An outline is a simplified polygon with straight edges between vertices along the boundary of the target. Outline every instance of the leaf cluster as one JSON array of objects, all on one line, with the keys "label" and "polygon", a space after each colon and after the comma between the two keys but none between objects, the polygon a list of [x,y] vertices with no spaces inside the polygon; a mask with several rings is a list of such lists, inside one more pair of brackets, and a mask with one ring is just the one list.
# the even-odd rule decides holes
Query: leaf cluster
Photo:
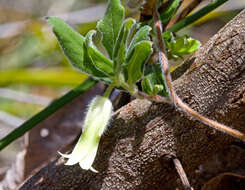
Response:
[{"label": "leaf cluster", "polygon": [[[97,30],[91,30],[84,37],[78,33],[60,19],[55,17],[49,17],[48,21],[51,25],[56,36],[65,54],[72,64],[73,66],[99,80],[101,80],[115,87],[122,88],[134,95],[138,90],[136,83],[141,79],[142,90],[149,95],[156,95],[167,96],[168,93],[159,63],[145,64],[153,51],[152,44],[153,34],[151,32],[151,27],[147,24],[137,23],[135,19],[131,18],[125,19],[125,10],[120,1],[121,0],[110,0],[105,14],[102,20],[97,23]],[[200,44],[198,41],[186,36],[178,37],[174,37],[172,33],[168,32],[163,34],[169,58],[172,59],[176,59],[183,58],[184,55],[192,53],[198,48]],[[166,10],[161,15],[162,23],[167,23],[175,13],[181,1],[176,0],[167,6]]]},{"label": "leaf cluster", "polygon": [[[57,38],[65,54],[73,65],[74,66],[84,72],[98,79],[103,80],[117,87],[121,86],[132,93],[135,91],[135,83],[139,81],[143,74],[143,68],[145,63],[152,52],[152,43],[150,40],[149,34],[152,28],[148,26],[141,27],[134,19],[125,19],[125,12],[124,8],[121,4],[120,0],[111,0],[108,5],[104,18],[97,23],[97,31],[92,30],[85,36],[83,36],[78,33],[60,19],[55,17],[48,18],[48,22],[50,23]],[[97,46],[94,39],[100,37],[101,39]],[[104,48],[106,53],[102,53]]]},{"label": "leaf cluster", "polygon": [[188,36],[187,35],[174,37],[173,33],[169,32],[165,32],[162,36],[164,40],[166,47],[167,51],[167,55],[169,59],[175,59],[173,60],[183,59],[184,55],[186,55],[194,53],[200,46],[201,45],[199,41],[192,38]]}]

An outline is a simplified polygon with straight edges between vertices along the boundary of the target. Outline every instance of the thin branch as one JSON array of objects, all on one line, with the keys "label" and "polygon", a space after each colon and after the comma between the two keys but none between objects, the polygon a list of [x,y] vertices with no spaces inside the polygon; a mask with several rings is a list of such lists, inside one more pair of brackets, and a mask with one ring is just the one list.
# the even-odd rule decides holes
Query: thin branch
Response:
[{"label": "thin branch", "polygon": [[184,8],[185,9],[180,12],[182,13],[180,13],[175,17],[173,17],[175,18],[171,20],[167,27],[168,28],[172,26],[176,23],[183,19],[184,18],[198,6],[203,0],[194,0],[190,3]]},{"label": "thin branch", "polygon": [[188,180],[187,176],[183,168],[181,163],[178,158],[172,158],[172,160],[176,169],[176,170],[178,174],[185,189],[186,190],[193,190],[193,189],[190,184]]},{"label": "thin branch", "polygon": [[169,94],[169,96],[171,100],[177,108],[179,108],[185,112],[189,115],[207,125],[215,129],[228,134],[245,142],[245,135],[239,131],[226,126],[215,121],[207,118],[197,112],[191,108],[180,99],[173,88],[171,76],[169,71],[168,60],[165,53],[165,47],[164,42],[162,38],[162,28],[160,18],[157,10],[157,6],[156,5],[153,11],[154,23],[155,30],[157,37],[157,46],[159,50],[159,61],[162,67],[164,77],[165,77],[168,90]]},{"label": "thin branch", "polygon": [[137,94],[134,95],[135,97],[140,99],[144,98],[142,99],[147,99],[147,100],[156,102],[160,103],[163,102],[167,103],[171,103],[170,99],[167,97],[163,97],[156,95],[155,96],[149,95],[141,91],[138,91]]},{"label": "thin branch", "polygon": [[0,88],[0,97],[11,99],[15,101],[18,101],[26,103],[35,104],[45,106],[49,105],[51,103],[52,99],[45,97],[37,95],[30,94],[22,92],[9,89],[5,88]]}]

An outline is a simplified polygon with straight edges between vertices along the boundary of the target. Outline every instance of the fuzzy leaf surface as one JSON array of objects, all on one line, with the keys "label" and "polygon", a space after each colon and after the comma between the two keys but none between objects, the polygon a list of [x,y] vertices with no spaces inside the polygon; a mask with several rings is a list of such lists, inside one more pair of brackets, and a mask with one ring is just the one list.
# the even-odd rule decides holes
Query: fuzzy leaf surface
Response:
[{"label": "fuzzy leaf surface", "polygon": [[129,45],[127,52],[127,59],[130,58],[131,55],[133,50],[137,44],[138,43],[142,41],[150,41],[149,32],[150,34],[151,28],[150,26],[144,26],[140,28],[134,36]]},{"label": "fuzzy leaf surface", "polygon": [[126,63],[125,67],[126,69],[125,78],[127,78],[127,80],[128,84],[132,84],[137,82],[142,76],[143,72],[143,68],[144,64],[152,52],[152,46],[151,48],[152,43],[149,41],[142,41],[136,44],[131,57]]},{"label": "fuzzy leaf surface", "polygon": [[168,56],[169,59],[173,59],[175,60],[179,59],[183,59],[183,56],[186,55],[194,53],[200,46],[201,44],[199,41],[192,38],[188,36],[180,36],[174,37],[171,32],[167,32],[163,34],[163,38],[165,42]]},{"label": "fuzzy leaf surface", "polygon": [[106,49],[111,59],[113,55],[113,50],[116,43],[119,32],[124,19],[124,8],[121,4],[120,0],[109,0],[108,6],[104,17],[100,22],[99,21],[97,27],[102,34],[103,38],[102,37],[102,42]]},{"label": "fuzzy leaf surface", "polygon": [[154,63],[146,65],[144,73],[144,76],[141,82],[142,88],[142,90],[146,93],[150,95],[154,95],[167,96],[168,94],[164,77],[163,77],[161,68],[160,64],[156,63]]},{"label": "fuzzy leaf surface", "polygon": [[49,23],[52,27],[53,31],[57,38],[62,49],[63,49],[64,53],[68,59],[69,59],[73,66],[88,74],[92,75],[96,77],[105,77],[105,75],[100,71],[95,68],[92,63],[87,54],[85,46],[85,38],[74,30],[68,25],[60,19],[55,17],[49,17],[48,20]]},{"label": "fuzzy leaf surface", "polygon": [[93,64],[96,68],[104,73],[108,76],[112,75],[113,73],[113,62],[101,53],[96,47],[93,42],[93,35],[97,32],[93,30],[91,30],[91,31],[87,33],[85,42],[89,58],[90,58]]},{"label": "fuzzy leaf surface", "polygon": [[126,20],[125,20],[122,27],[121,28],[117,42],[115,46],[113,56],[115,61],[115,65],[114,65],[116,73],[120,69],[123,64],[125,60],[126,52],[126,41],[129,34],[129,32],[131,28],[135,23],[136,21],[133,19],[128,19]]}]

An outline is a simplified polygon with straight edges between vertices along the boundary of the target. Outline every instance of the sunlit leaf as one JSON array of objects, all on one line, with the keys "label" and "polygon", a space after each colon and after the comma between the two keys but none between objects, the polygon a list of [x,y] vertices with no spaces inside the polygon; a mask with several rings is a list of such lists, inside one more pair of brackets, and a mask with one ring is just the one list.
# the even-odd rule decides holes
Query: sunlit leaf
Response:
[{"label": "sunlit leaf", "polygon": [[173,59],[177,60],[178,59],[183,59],[183,56],[186,55],[194,53],[200,46],[201,45],[199,41],[192,38],[188,36],[174,37],[171,32],[167,32],[163,34],[163,38],[165,42],[168,56],[169,59]]},{"label": "sunlit leaf", "polygon": [[157,94],[163,96],[167,96],[168,94],[166,86],[164,77],[163,77],[160,64],[156,63],[151,63],[153,64],[147,64],[144,71],[144,76],[141,83],[142,87],[142,90],[146,93],[150,95],[155,95]]},{"label": "sunlit leaf", "polygon": [[152,52],[152,46],[151,48],[152,43],[149,41],[142,41],[138,43],[137,43],[128,62],[126,62],[126,67],[125,78],[126,78],[128,83],[131,84],[135,83],[136,82],[140,79],[142,75],[143,69],[144,64]]},{"label": "sunlit leaf", "polygon": [[130,29],[136,21],[133,19],[129,19],[125,20],[122,27],[121,28],[116,45],[115,46],[113,54],[113,57],[115,61],[115,66],[114,66],[116,73],[119,69],[120,71],[120,65],[121,67],[125,60],[126,50],[126,42]]},{"label": "sunlit leaf", "polygon": [[74,30],[60,19],[55,17],[50,17],[49,16],[48,21],[51,25],[56,36],[64,52],[64,53],[68,58],[72,64],[74,66],[79,69],[83,72],[90,74],[96,77],[103,77],[105,76],[101,71],[97,70],[91,62],[87,55],[84,42],[85,42],[85,38]]},{"label": "sunlit leaf", "polygon": [[129,45],[127,52],[127,58],[130,58],[132,52],[134,48],[139,42],[147,40],[148,42],[150,39],[149,34],[151,30],[151,27],[148,26],[144,26],[139,29],[139,30],[134,36],[132,40]]},{"label": "sunlit leaf", "polygon": [[92,62],[96,68],[104,73],[108,76],[113,74],[113,62],[106,57],[100,52],[99,51],[93,43],[92,39],[94,34],[97,32],[93,30],[91,30],[91,31],[87,33],[85,42],[88,54]]},{"label": "sunlit leaf", "polygon": [[116,43],[119,32],[124,19],[124,9],[122,5],[121,4],[120,0],[109,0],[109,2],[104,18],[99,22],[98,23],[97,27],[103,35],[102,42],[106,49],[110,57],[111,59],[113,54],[113,49]]}]

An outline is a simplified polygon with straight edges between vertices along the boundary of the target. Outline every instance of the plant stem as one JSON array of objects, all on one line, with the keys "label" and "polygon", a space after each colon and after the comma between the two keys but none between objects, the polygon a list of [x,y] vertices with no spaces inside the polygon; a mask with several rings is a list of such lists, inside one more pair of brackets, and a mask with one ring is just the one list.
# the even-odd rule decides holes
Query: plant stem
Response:
[{"label": "plant stem", "polygon": [[65,105],[67,103],[68,103],[86,91],[97,83],[97,81],[91,78],[88,78],[82,83],[77,87],[73,89],[63,96],[52,103],[50,105],[27,121],[25,122],[20,126],[11,132],[6,136],[0,140],[0,150],[4,149],[4,148],[15,140],[23,135],[28,131],[59,109]]},{"label": "plant stem", "polygon": [[103,96],[107,98],[108,98],[112,91],[115,86],[113,83],[109,85],[106,90]]},{"label": "plant stem", "polygon": [[215,9],[229,0],[217,0],[213,2],[211,2],[206,6],[201,9],[195,13],[189,16],[178,22],[171,27],[166,30],[168,32],[176,32],[191,24],[207,14]]}]

